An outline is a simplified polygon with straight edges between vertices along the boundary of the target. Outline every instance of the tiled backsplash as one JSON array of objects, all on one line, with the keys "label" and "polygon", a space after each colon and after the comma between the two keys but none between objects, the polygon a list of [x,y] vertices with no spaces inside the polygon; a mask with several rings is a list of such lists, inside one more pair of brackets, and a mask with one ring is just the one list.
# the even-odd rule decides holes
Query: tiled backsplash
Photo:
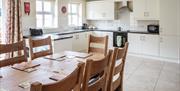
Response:
[{"label": "tiled backsplash", "polygon": [[96,27],[99,29],[108,30],[118,30],[118,27],[120,27],[125,31],[129,30],[134,31],[147,31],[147,25],[152,24],[159,24],[159,21],[155,20],[143,20],[137,21],[135,20],[132,12],[126,11],[122,11],[118,19],[119,20],[107,20],[109,21],[101,20],[91,20],[87,21],[88,24]]}]

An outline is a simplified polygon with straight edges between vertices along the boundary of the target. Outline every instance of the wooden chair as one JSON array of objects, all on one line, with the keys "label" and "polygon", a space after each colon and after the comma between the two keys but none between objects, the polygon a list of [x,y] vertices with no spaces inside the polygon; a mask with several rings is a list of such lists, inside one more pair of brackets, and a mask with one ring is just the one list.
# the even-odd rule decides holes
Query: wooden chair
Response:
[{"label": "wooden chair", "polygon": [[[105,56],[107,54],[108,42],[108,36],[102,37],[97,37],[90,35],[89,36],[89,40],[88,49],[88,53],[92,52],[97,53],[103,53]],[[104,47],[102,48],[100,48],[92,47],[91,44],[100,44]]]},{"label": "wooden chair", "polygon": [[110,66],[111,64],[109,72],[109,77],[107,91],[123,91],[123,81],[124,69],[126,57],[129,43],[126,43],[124,47],[122,48],[115,48],[112,56]]},{"label": "wooden chair", "polygon": [[82,81],[84,69],[84,65],[86,64],[82,63],[79,63],[77,68],[68,76],[64,79],[60,81],[54,82],[56,83],[46,84],[42,84],[38,82],[33,83],[32,82],[30,91],[80,91]]},{"label": "wooden chair", "polygon": [[108,53],[103,59],[99,60],[94,60],[88,59],[86,63],[86,65],[84,77],[82,89],[82,91],[106,91],[107,79],[107,74],[108,70],[109,62],[112,52],[112,51],[111,49]]},{"label": "wooden chair", "polygon": [[[51,38],[49,35],[49,37],[42,39],[34,40],[31,38],[29,39],[30,49],[31,58],[32,60],[36,58],[45,56],[50,55],[53,53],[52,49],[52,45]],[[38,47],[42,47],[43,46],[49,46],[49,49],[38,52],[33,52],[33,49]]]},{"label": "wooden chair", "polygon": [[21,41],[16,43],[10,44],[0,44],[0,54],[12,53],[19,52],[23,51],[23,54],[15,56],[8,58],[7,58],[0,60],[0,67],[2,67],[12,65],[17,63],[26,62],[27,60],[27,54],[25,46],[25,41]]}]

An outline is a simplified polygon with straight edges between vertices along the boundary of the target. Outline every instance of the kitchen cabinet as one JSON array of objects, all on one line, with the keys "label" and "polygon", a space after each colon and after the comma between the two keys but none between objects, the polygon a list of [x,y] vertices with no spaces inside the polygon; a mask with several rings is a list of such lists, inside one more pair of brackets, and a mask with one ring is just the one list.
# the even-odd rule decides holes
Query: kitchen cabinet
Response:
[{"label": "kitchen cabinet", "polygon": [[102,0],[98,1],[91,1],[86,3],[86,16],[87,20],[114,20],[115,18],[115,12],[114,8],[115,10],[115,5],[113,0]]},{"label": "kitchen cabinet", "polygon": [[72,49],[73,47],[73,51],[77,51],[86,52],[88,48],[88,37],[90,33],[91,32],[83,32],[81,33],[76,33],[73,35],[73,39],[72,44],[73,42],[72,47],[73,45]]},{"label": "kitchen cabinet", "polygon": [[129,33],[128,36],[129,47],[129,51],[127,52],[133,53],[146,55],[155,56],[159,56],[159,35],[145,34],[141,34]]},{"label": "kitchen cabinet", "polygon": [[179,25],[180,18],[180,14],[177,13],[180,12],[180,8],[178,8],[180,5],[180,1],[178,0],[160,0],[160,35],[171,35],[173,36],[180,35],[179,33],[178,35],[178,29],[177,29]]},{"label": "kitchen cabinet", "polygon": [[133,6],[134,12],[134,16],[136,20],[159,20],[159,0],[133,0]]},{"label": "kitchen cabinet", "polygon": [[[64,37],[65,39],[60,39],[60,40],[57,40],[53,42],[53,47],[54,48],[53,51],[54,51],[54,53],[59,53],[64,51],[72,51],[72,41],[73,41],[73,38],[71,36],[73,35],[67,35]],[[69,38],[65,38],[65,37],[69,37]],[[71,37],[71,38],[70,37]]]},{"label": "kitchen cabinet", "polygon": [[180,46],[178,43],[179,43],[179,37],[173,36],[161,36],[160,39],[160,56],[163,57],[173,59],[179,60],[178,59],[180,55],[179,54],[179,48],[180,50],[179,46]]},{"label": "kitchen cabinet", "polygon": [[178,60],[180,53],[179,55],[180,51],[180,46],[179,42],[180,42],[179,38],[180,34],[179,30],[180,30],[180,0],[160,0],[160,23],[159,21],[160,25],[160,56],[163,57],[167,58],[174,59]]}]

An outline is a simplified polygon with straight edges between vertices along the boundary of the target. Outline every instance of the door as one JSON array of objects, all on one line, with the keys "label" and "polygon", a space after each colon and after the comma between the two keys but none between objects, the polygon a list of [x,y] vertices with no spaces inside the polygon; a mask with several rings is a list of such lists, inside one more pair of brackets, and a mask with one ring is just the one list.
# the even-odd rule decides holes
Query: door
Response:
[{"label": "door", "polygon": [[160,39],[160,56],[163,57],[167,58],[178,59],[179,55],[178,51],[179,53],[178,49],[179,51],[179,47],[180,45],[177,43],[179,43],[178,38],[179,37],[173,36],[161,36]]},{"label": "door", "polygon": [[144,13],[145,9],[146,5],[145,7],[146,3],[146,0],[134,0],[133,3],[134,10],[134,14],[136,19],[144,18]]},{"label": "door", "polygon": [[72,51],[72,38],[68,38],[66,39],[58,40],[54,41],[54,45],[53,43],[54,47],[53,46],[54,49],[54,53],[59,53],[65,51]]},{"label": "door", "polygon": [[165,35],[177,35],[177,27],[180,26],[176,24],[178,24],[178,17],[180,17],[177,12],[179,12],[180,10],[180,9],[176,8],[179,7],[180,3],[179,5],[178,2],[180,0],[160,0],[160,34],[164,36]]},{"label": "door", "polygon": [[159,49],[160,51],[159,46],[159,35],[154,35],[146,34],[142,34],[143,38],[142,39],[142,54],[153,56],[159,56]]},{"label": "door", "polygon": [[142,47],[141,49],[142,43],[141,38],[141,34],[138,34],[128,33],[128,39],[129,45],[128,52],[131,53],[141,54],[142,52]]}]

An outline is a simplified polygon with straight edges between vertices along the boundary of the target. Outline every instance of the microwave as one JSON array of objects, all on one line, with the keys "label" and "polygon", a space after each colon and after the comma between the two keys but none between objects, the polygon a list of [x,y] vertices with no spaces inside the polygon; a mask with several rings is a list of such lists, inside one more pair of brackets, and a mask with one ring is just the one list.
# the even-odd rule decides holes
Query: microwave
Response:
[{"label": "microwave", "polygon": [[159,33],[159,25],[148,25],[147,28],[148,32],[151,33]]}]

